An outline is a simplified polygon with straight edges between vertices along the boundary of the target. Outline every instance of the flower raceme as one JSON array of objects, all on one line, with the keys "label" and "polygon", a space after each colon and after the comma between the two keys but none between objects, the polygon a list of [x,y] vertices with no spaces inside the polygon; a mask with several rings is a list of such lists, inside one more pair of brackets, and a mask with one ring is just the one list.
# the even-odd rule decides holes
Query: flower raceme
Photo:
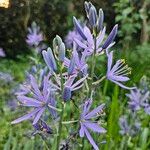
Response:
[{"label": "flower raceme", "polygon": [[31,28],[28,28],[29,34],[28,33],[26,41],[29,45],[30,46],[38,46],[39,45],[42,40],[43,42],[43,34],[40,30],[40,27],[38,26],[37,25],[34,21],[31,26]]},{"label": "flower raceme", "polygon": [[127,103],[129,103],[129,107],[134,111],[137,111],[141,109],[142,108],[144,108],[145,112],[150,115],[150,105],[148,101],[149,95],[150,94],[148,90],[145,94],[142,94],[141,90],[139,89],[134,89],[136,90],[131,90],[129,94],[126,94],[126,96],[131,100]]},{"label": "flower raceme", "polygon": [[12,124],[15,124],[21,122],[25,120],[32,119],[30,118],[34,117],[33,122],[33,124],[36,124],[42,116],[46,109],[49,109],[50,112],[53,117],[56,117],[56,104],[52,91],[51,91],[47,88],[49,87],[48,83],[48,80],[49,76],[45,77],[43,83],[44,81],[43,88],[40,92],[40,88],[39,90],[38,85],[35,79],[32,75],[30,75],[31,79],[31,87],[30,91],[33,97],[32,98],[27,96],[23,95],[18,96],[18,99],[21,105],[24,106],[29,107],[33,107],[34,109],[27,114],[13,121],[12,120]]},{"label": "flower raceme", "polygon": [[[89,96],[94,97],[94,85],[101,82],[105,77],[105,76],[100,79],[96,78],[98,81],[94,81],[95,73],[96,57],[103,53],[107,55],[107,71],[106,75],[107,79],[113,82],[123,88],[128,89],[133,89],[133,87],[126,87],[123,83],[129,81],[128,75],[130,71],[129,67],[125,64],[123,60],[118,60],[113,66],[113,51],[109,52],[108,50],[114,45],[114,41],[118,30],[118,25],[115,25],[110,33],[106,39],[105,37],[106,27],[103,26],[104,16],[102,9],[99,9],[99,13],[97,13],[96,8],[89,2],[85,2],[85,8],[89,24],[82,26],[77,19],[73,16],[73,21],[75,29],[75,34],[71,42],[71,48],[72,50],[69,58],[66,54],[68,53],[66,47],[61,38],[57,34],[53,41],[53,49],[49,48],[42,51],[43,58],[46,64],[45,69],[40,74],[39,80],[36,81],[34,76],[38,76],[38,72],[36,68],[31,68],[32,72],[29,76],[29,86],[22,87],[20,92],[18,92],[18,99],[21,105],[34,109],[25,115],[13,121],[12,120],[12,124],[18,123],[26,120],[33,119],[33,126],[38,132],[42,129],[46,130],[46,132],[51,134],[52,132],[51,128],[46,124],[45,119],[45,112],[49,111],[54,120],[60,122],[56,124],[58,131],[56,136],[57,140],[56,149],[58,150],[60,145],[63,121],[65,117],[64,113],[67,102],[71,100],[73,92],[77,91],[77,89],[80,93],[84,90],[79,90],[84,86],[89,90],[83,92],[83,96],[87,98]],[[90,110],[92,104],[92,100],[88,99],[83,105],[81,115],[80,113],[77,121],[68,121],[69,123],[74,122],[79,123],[80,127],[79,133],[80,137],[86,137],[95,150],[99,150],[98,146],[90,134],[90,130],[94,132],[100,133],[104,133],[107,131],[97,123],[98,116],[104,108],[104,104],[101,105],[92,110]],[[27,42],[31,45],[38,45],[42,40],[43,36],[41,32],[39,31],[39,27],[32,25],[32,28],[28,30],[30,34],[28,37]],[[62,106],[61,109],[56,108],[56,95],[59,99],[59,106]],[[90,65],[88,60],[92,55],[92,64]],[[56,111],[60,111],[59,118]],[[78,96],[75,95],[78,103]],[[49,70],[49,75],[46,75]],[[123,120],[121,124],[124,124]]]},{"label": "flower raceme", "polygon": [[82,108],[82,112],[80,118],[80,128],[79,133],[80,137],[82,137],[86,136],[89,141],[95,150],[99,150],[98,146],[97,146],[92,137],[90,134],[89,130],[88,129],[92,130],[94,132],[100,133],[104,133],[107,131],[104,128],[100,127],[96,121],[92,121],[92,119],[97,117],[98,116],[97,114],[101,112],[103,110],[104,106],[104,104],[101,105],[94,109],[95,110],[90,111],[91,106],[92,104],[92,100],[88,99],[90,100],[87,100],[84,104]]}]

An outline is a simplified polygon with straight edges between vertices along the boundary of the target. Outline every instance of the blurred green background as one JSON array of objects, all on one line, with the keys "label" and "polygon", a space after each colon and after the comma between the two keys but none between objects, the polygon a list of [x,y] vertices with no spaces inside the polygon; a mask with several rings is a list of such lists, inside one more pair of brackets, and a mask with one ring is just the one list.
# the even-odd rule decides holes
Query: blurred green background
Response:
[{"label": "blurred green background", "polygon": [[[31,147],[25,146],[21,146],[26,143],[26,139],[28,132],[24,138],[24,128],[27,124],[24,123],[13,127],[11,127],[10,123],[15,112],[11,109],[6,107],[10,99],[15,99],[15,96],[12,96],[11,92],[16,88],[18,84],[24,80],[25,72],[26,69],[30,68],[29,56],[31,55],[31,51],[27,45],[25,40],[27,35],[27,29],[31,24],[34,21],[40,26],[45,36],[45,40],[47,44],[51,46],[53,38],[58,34],[64,39],[68,32],[73,29],[72,17],[75,16],[85,21],[84,0],[9,0],[9,7],[7,8],[0,7],[0,48],[4,48],[3,49],[6,54],[6,57],[0,59],[0,72],[2,72],[11,75],[12,79],[4,84],[1,80],[0,83],[0,149],[11,149],[11,147],[23,149],[32,149],[32,145],[36,144],[36,140],[27,141]],[[107,33],[109,33],[113,26],[117,23],[119,24],[119,30],[116,41],[115,54],[116,52],[116,58],[120,57],[125,58],[127,62],[132,69],[132,75],[131,79],[133,83],[138,83],[141,77],[145,75],[149,78],[150,76],[150,0],[90,0],[95,5],[97,9],[102,8],[104,12],[105,16],[104,22],[107,27]],[[14,132],[13,135],[18,134],[14,139],[11,132],[19,130],[19,134]],[[9,144],[13,142],[13,146]],[[18,144],[18,140],[19,142],[19,147]]]}]

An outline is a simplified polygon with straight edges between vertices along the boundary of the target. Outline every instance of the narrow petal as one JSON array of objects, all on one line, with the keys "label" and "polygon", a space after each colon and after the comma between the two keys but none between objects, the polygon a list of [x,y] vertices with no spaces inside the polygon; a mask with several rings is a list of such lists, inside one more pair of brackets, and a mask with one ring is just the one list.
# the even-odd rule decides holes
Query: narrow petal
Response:
[{"label": "narrow petal", "polygon": [[84,117],[89,111],[92,104],[92,100],[90,99],[86,101],[83,106],[83,111],[82,116],[84,119]]},{"label": "narrow petal", "polygon": [[27,120],[34,116],[39,110],[40,109],[36,109],[27,114],[11,122],[11,124],[16,124],[21,122],[25,120]]},{"label": "narrow petal", "polygon": [[89,113],[83,118],[88,119],[89,119],[93,118],[97,116],[97,112],[98,114],[101,110],[102,112],[103,107],[104,109],[105,104],[102,104],[96,108]]},{"label": "narrow petal", "polygon": [[111,51],[108,56],[107,69],[107,73],[109,73],[111,69],[113,58],[113,51]]},{"label": "narrow petal", "polygon": [[99,47],[103,40],[105,35],[106,29],[106,27],[104,27],[102,31],[103,32],[100,32],[97,38],[96,42],[97,48]]},{"label": "narrow petal", "polygon": [[114,80],[110,80],[115,83],[121,87],[125,89],[130,90],[137,88],[135,87],[128,87],[117,81]]},{"label": "narrow petal", "polygon": [[84,125],[88,128],[95,132],[101,133],[105,133],[107,131],[105,129],[101,127],[96,123],[88,122],[84,122]]},{"label": "narrow petal", "polygon": [[85,35],[81,26],[75,17],[73,17],[73,22],[76,29],[81,37],[85,40],[87,39]]},{"label": "narrow petal", "polygon": [[94,42],[93,37],[90,30],[86,25],[84,28],[84,33],[86,33],[88,45],[91,45],[89,46],[94,47]]},{"label": "narrow petal", "polygon": [[104,49],[105,49],[112,43],[116,36],[117,35],[118,25],[115,25],[112,30],[110,34],[108,36],[105,42],[102,47]]},{"label": "narrow petal", "polygon": [[24,105],[22,106],[30,106],[28,107],[32,106],[35,107],[39,107],[43,104],[39,101],[38,101],[35,99],[24,96],[19,96],[17,97],[19,101],[20,102],[22,102],[20,103]]},{"label": "narrow petal", "polygon": [[84,137],[84,128],[85,128],[83,124],[81,123],[80,122],[81,129],[80,127],[79,133],[80,137]]},{"label": "narrow petal", "polygon": [[78,46],[84,49],[87,49],[87,46],[82,42],[76,38],[74,40],[77,44]]},{"label": "narrow petal", "polygon": [[32,86],[35,94],[39,97],[38,98],[42,101],[43,97],[38,87],[38,85],[35,79],[32,75],[30,75],[31,83]]},{"label": "narrow petal", "polygon": [[98,146],[96,144],[91,136],[89,132],[85,127],[84,129],[85,133],[89,141],[95,150],[99,150]]},{"label": "narrow petal", "polygon": [[83,82],[88,76],[87,74],[86,76],[77,81],[75,84],[73,84],[71,88],[74,89],[75,88]]},{"label": "narrow petal", "polygon": [[45,110],[45,107],[42,107],[37,113],[34,119],[33,124],[33,125],[37,123]]},{"label": "narrow petal", "polygon": [[128,78],[128,77],[120,75],[120,76],[113,75],[111,78],[114,80],[118,81],[125,82],[131,79]]},{"label": "narrow petal", "polygon": [[46,97],[48,90],[48,85],[49,81],[48,83],[49,76],[45,76],[43,82],[43,90],[44,102]]}]

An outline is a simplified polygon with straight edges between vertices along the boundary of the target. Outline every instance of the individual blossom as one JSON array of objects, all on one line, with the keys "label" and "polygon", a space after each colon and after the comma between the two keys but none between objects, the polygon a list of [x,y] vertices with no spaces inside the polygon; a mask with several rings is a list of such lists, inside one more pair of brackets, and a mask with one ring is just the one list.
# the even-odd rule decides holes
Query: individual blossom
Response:
[{"label": "individual blossom", "polygon": [[47,45],[42,43],[43,44],[41,44],[36,47],[35,48],[38,53],[40,53],[42,51],[47,49]]},{"label": "individual blossom", "polygon": [[137,118],[136,119],[135,114],[131,114],[130,118],[131,116],[131,121],[129,121],[127,116],[121,116],[119,119],[119,123],[120,129],[119,133],[122,135],[128,135],[133,136],[137,134],[140,130],[141,126],[141,124]]},{"label": "individual blossom", "polygon": [[82,53],[80,57],[79,53],[77,51],[76,45],[74,41],[73,48],[72,57],[70,61],[69,59],[65,57],[64,61],[64,65],[67,69],[68,67],[68,74],[75,74],[82,73],[84,75],[88,74],[87,73],[88,66],[86,62],[86,57],[85,53]]},{"label": "individual blossom", "polygon": [[28,32],[30,33],[28,33],[26,41],[29,46],[38,46],[39,45],[42,40],[43,42],[43,33],[40,31],[40,27],[34,22],[31,24],[31,28],[28,28]]},{"label": "individual blossom", "polygon": [[83,30],[84,33],[86,37],[86,40],[82,41],[80,41],[80,40],[76,38],[74,39],[78,46],[82,48],[83,50],[84,48],[84,53],[88,56],[92,54],[94,51],[94,49],[96,49],[96,53],[98,53],[102,52],[102,48],[101,45],[102,47],[102,42],[104,38],[106,29],[105,26],[101,32],[99,32],[98,36],[96,38],[96,48],[95,45],[95,40],[93,35],[90,30],[86,25]]},{"label": "individual blossom", "polygon": [[103,42],[106,30],[106,29],[107,28],[103,27],[104,15],[102,9],[99,10],[99,17],[97,14],[95,7],[89,2],[85,2],[85,7],[87,14],[87,16],[91,25],[95,28],[97,25],[98,31],[97,29],[97,33],[93,32],[93,35],[90,30],[86,25],[84,28],[81,28],[80,24],[76,18],[74,18],[74,24],[77,30],[79,35],[83,38],[83,41],[80,41],[80,39],[76,38],[75,39],[76,42],[79,46],[80,47],[85,50],[88,55],[91,55],[95,50],[97,54],[101,53],[104,49],[105,50],[109,47],[114,45],[114,40],[117,34],[118,29],[118,25],[115,25],[110,33],[104,42]]},{"label": "individual blossom", "polygon": [[142,93],[140,89],[134,89],[136,90],[131,90],[129,94],[126,94],[126,96],[131,100],[127,103],[129,103],[129,107],[134,111],[137,111],[143,108],[144,108],[145,112],[148,114],[150,114],[149,110],[150,106],[149,101],[148,103],[149,95],[149,91],[145,92],[147,93]]},{"label": "individual blossom", "polygon": [[95,110],[90,111],[91,106],[92,104],[92,100],[88,99],[90,100],[87,100],[84,104],[82,108],[82,112],[80,118],[80,128],[79,133],[80,137],[82,137],[86,136],[89,141],[95,150],[99,150],[99,149],[95,142],[90,134],[89,129],[93,131],[94,132],[100,133],[104,133],[107,131],[104,128],[100,127],[98,123],[95,121],[92,120],[97,117],[99,113],[103,110],[104,106],[104,104],[101,105],[94,109]]},{"label": "individual blossom", "polygon": [[122,84],[125,82],[129,80],[130,80],[127,76],[129,73],[130,75],[131,69],[126,65],[125,64],[124,60],[121,59],[116,62],[114,66],[113,63],[113,51],[111,51],[111,52],[107,54],[108,58],[107,69],[107,73],[106,75],[107,79],[113,82],[123,88],[128,89],[133,89],[136,87],[128,87]]},{"label": "individual blossom", "polygon": [[124,135],[130,133],[130,127],[128,123],[127,118],[126,116],[123,116],[119,118],[119,123],[120,129],[119,133],[122,135]]},{"label": "individual blossom", "polygon": [[0,48],[0,57],[5,57],[6,55],[3,49],[4,48]]},{"label": "individual blossom", "polygon": [[73,46],[74,39],[78,39],[78,40],[82,41],[82,38],[75,29],[71,31],[69,31],[69,32],[65,38],[65,43],[67,48],[71,49]]},{"label": "individual blossom", "polygon": [[30,76],[31,87],[30,90],[30,97],[28,96],[22,95],[18,95],[18,97],[17,97],[19,101],[22,106],[31,107],[34,109],[27,114],[13,121],[12,120],[12,124],[15,124],[23,121],[26,120],[30,119],[34,117],[33,121],[33,125],[37,123],[42,116],[44,112],[48,109],[53,117],[56,117],[56,109],[57,111],[55,99],[53,94],[49,88],[49,76],[45,76],[43,83],[43,88],[40,90],[37,83],[35,78],[31,75]]},{"label": "individual blossom", "polygon": [[48,126],[46,122],[40,119],[37,123],[33,125],[34,129],[35,129],[34,134],[34,135],[39,132],[44,132],[45,133],[52,134],[53,132],[53,130],[49,127],[51,126]]},{"label": "individual blossom", "polygon": [[63,99],[65,102],[71,99],[72,93],[72,92],[77,90],[81,88],[84,84],[85,79],[89,76],[87,75],[80,79],[76,81],[75,80],[77,76],[78,75],[73,75],[69,77],[64,84],[63,95]]},{"label": "individual blossom", "polygon": [[11,74],[3,72],[0,72],[0,80],[5,81],[3,82],[9,83],[13,81],[13,76]]}]

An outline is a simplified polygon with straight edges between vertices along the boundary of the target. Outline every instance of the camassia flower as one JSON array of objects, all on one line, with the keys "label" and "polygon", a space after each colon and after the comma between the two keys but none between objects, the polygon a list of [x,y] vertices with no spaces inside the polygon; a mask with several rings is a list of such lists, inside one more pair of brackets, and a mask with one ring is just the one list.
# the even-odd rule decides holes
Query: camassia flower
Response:
[{"label": "camassia flower", "polygon": [[133,136],[137,134],[140,130],[141,126],[141,122],[140,124],[139,120],[137,120],[134,114],[131,114],[130,118],[131,117],[132,118],[132,122],[129,122],[128,118],[126,117],[128,116],[121,116],[119,119],[119,123],[120,129],[119,133],[122,135],[128,135]]},{"label": "camassia flower", "polygon": [[[106,30],[106,27],[104,27],[102,28],[103,17],[103,13],[101,9],[100,8],[99,16],[100,14],[99,18],[101,18],[100,21],[101,26],[100,29],[101,27],[99,34],[98,33],[96,39],[93,34],[92,34],[90,30],[86,25],[83,29],[80,25],[76,18],[74,16],[74,24],[78,33],[82,38],[83,36],[83,40],[81,41],[80,39],[76,38],[74,39],[77,44],[83,49],[84,49],[87,54],[87,55],[91,55],[94,51],[95,48],[97,50],[95,50],[97,54],[101,53],[103,50],[107,49],[110,45],[113,46],[114,44],[114,42],[113,42],[117,34],[118,29],[118,25],[117,24],[115,25],[110,33],[104,42],[105,43],[102,43],[104,39]],[[94,12],[95,8],[92,12],[93,12],[93,14],[95,14]],[[93,8],[95,7],[90,7]]]},{"label": "camassia flower", "polygon": [[[74,39],[78,46],[85,50],[85,52],[87,55],[91,55],[94,51],[95,47],[95,43],[94,38],[90,30],[86,25],[83,30],[84,35],[85,33],[86,39],[85,41],[79,41],[81,40],[76,38]],[[100,32],[96,38],[96,53],[100,53],[102,50],[101,45],[105,35],[106,28],[104,27],[102,31]]]},{"label": "camassia flower", "polygon": [[68,73],[71,74],[77,74],[81,72],[82,73],[85,75],[87,74],[87,70],[88,66],[86,62],[86,58],[85,53],[82,53],[80,57],[79,55],[76,48],[76,44],[74,41],[73,47],[73,51],[71,60],[69,60],[69,59],[65,57],[64,61],[64,65],[67,69],[68,67]]},{"label": "camassia flower", "polygon": [[30,96],[32,95],[32,97],[25,96],[23,95],[19,95],[18,98],[19,101],[22,106],[30,107],[34,107],[32,108],[34,109],[27,114],[11,122],[13,124],[15,124],[21,122],[25,120],[32,119],[30,118],[34,117],[33,124],[33,125],[37,123],[42,116],[46,109],[48,109],[53,117],[56,117],[56,103],[54,97],[54,96],[51,90],[49,90],[49,76],[45,76],[44,79],[43,83],[43,87],[41,91],[40,90],[37,83],[35,78],[31,75],[30,76],[31,81]]},{"label": "camassia flower", "polygon": [[92,120],[92,119],[97,117],[98,113],[99,113],[103,110],[104,106],[104,104],[101,105],[94,109],[95,110],[90,111],[91,106],[92,102],[92,100],[87,100],[84,104],[82,108],[82,111],[80,119],[80,128],[79,133],[80,137],[82,137],[86,136],[89,141],[95,150],[99,150],[98,146],[97,146],[92,137],[90,134],[89,130],[88,129],[92,130],[94,132],[101,133],[105,133],[106,131],[105,129],[99,126],[97,122],[93,121]]},{"label": "camassia flower", "polygon": [[75,29],[74,30],[69,32],[65,38],[65,42],[68,49],[69,47],[71,49],[73,45],[74,39],[77,39],[81,41],[82,39],[82,38]]},{"label": "camassia flower", "polygon": [[6,55],[3,49],[4,48],[0,48],[0,57],[5,57]]},{"label": "camassia flower", "polygon": [[141,110],[139,109],[144,108],[146,113],[149,114],[150,114],[150,110],[149,112],[148,109],[150,106],[150,104],[148,102],[149,95],[149,91],[144,94],[143,95],[140,89],[134,89],[136,90],[131,90],[130,94],[126,94],[126,96],[131,100],[128,102],[130,107],[133,111]]},{"label": "camassia flower", "polygon": [[81,88],[84,84],[83,83],[88,76],[89,75],[87,75],[80,79],[75,82],[74,82],[77,76],[78,75],[73,75],[71,76],[67,79],[67,80],[64,85],[63,94],[63,100],[66,101],[70,100],[71,96],[72,96],[72,92],[77,90]]},{"label": "camassia flower", "polygon": [[54,133],[53,132],[53,131],[47,124],[47,123],[42,120],[40,120],[35,124],[33,126],[35,130],[34,135],[38,132],[44,132],[50,134]]},{"label": "camassia flower", "polygon": [[38,26],[37,25],[34,21],[31,26],[31,28],[28,28],[28,32],[29,32],[27,36],[26,42],[30,45],[28,46],[38,46],[41,41],[43,41],[43,35],[41,31],[40,32],[40,27]]},{"label": "camassia flower", "polygon": [[129,74],[130,74],[131,70],[127,65],[126,66],[124,60],[121,60],[123,59],[117,61],[114,66],[112,66],[113,62],[113,51],[109,52],[111,53],[107,53],[108,60],[107,69],[107,73],[106,75],[107,79],[115,83],[121,87],[127,89],[133,89],[136,87],[128,87],[122,84],[122,82],[125,82],[129,80],[130,79],[126,76]]}]

